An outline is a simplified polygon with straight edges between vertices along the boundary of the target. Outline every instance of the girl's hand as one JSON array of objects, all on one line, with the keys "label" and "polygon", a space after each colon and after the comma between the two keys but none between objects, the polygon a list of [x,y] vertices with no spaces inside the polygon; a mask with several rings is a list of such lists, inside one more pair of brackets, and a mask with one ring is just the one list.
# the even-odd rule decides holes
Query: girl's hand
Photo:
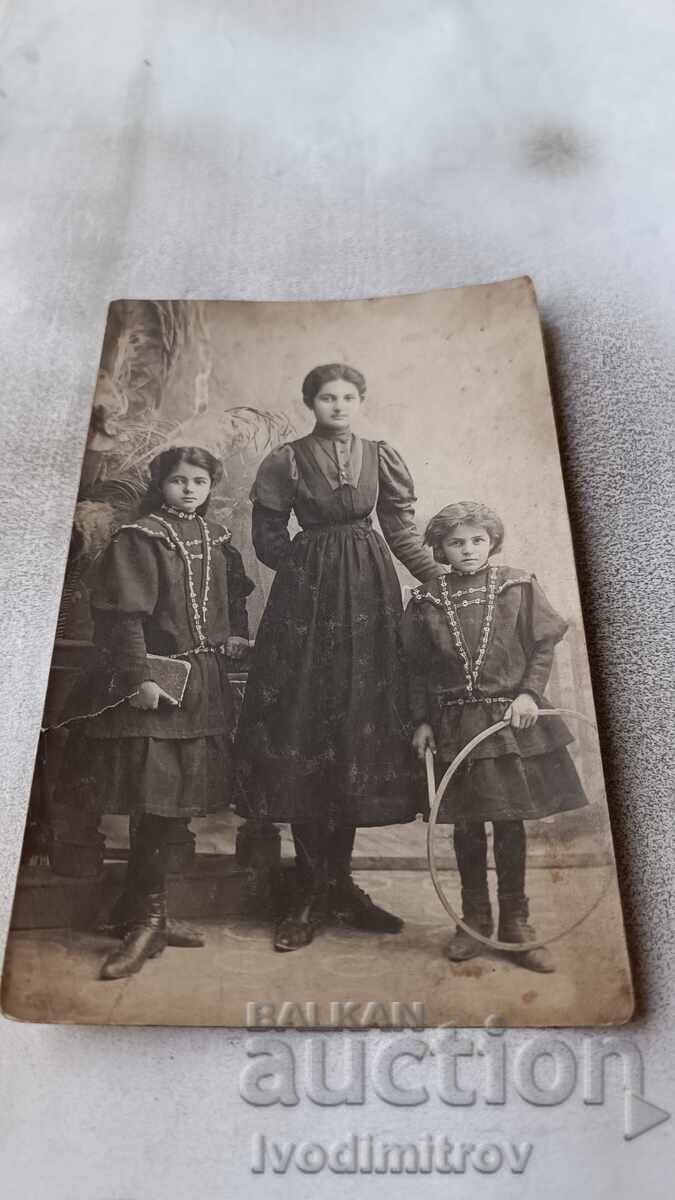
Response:
[{"label": "girl's hand", "polygon": [[510,721],[511,726],[515,729],[527,729],[533,727],[538,718],[539,712],[537,704],[531,695],[524,693],[516,698],[509,706],[504,715],[504,719]]},{"label": "girl's hand", "polygon": [[225,649],[227,657],[234,659],[242,659],[246,657],[249,651],[249,641],[244,638],[236,636],[231,636],[227,638]]},{"label": "girl's hand", "polygon": [[167,702],[172,706],[176,708],[177,704],[174,698],[169,695],[154,681],[149,680],[143,682],[140,686],[137,693],[129,698],[129,703],[133,708],[141,710],[158,710],[160,700]]},{"label": "girl's hand", "polygon": [[422,723],[417,728],[413,736],[412,743],[414,749],[419,759],[424,761],[426,749],[429,748],[433,754],[436,754],[436,744],[433,730],[430,724],[426,723]]}]

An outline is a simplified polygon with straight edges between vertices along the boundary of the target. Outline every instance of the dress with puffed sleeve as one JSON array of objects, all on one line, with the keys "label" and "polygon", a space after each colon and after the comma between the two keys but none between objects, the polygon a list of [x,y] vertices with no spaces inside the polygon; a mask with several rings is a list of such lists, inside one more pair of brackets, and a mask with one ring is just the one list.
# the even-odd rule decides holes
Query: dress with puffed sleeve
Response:
[{"label": "dress with puffed sleeve", "polygon": [[[387,444],[353,437],[325,438],[314,433],[272,451],[260,466],[252,492],[254,545],[259,558],[276,573],[257,636],[237,737],[239,809],[244,816],[299,823],[325,820],[330,825],[387,825],[415,819],[416,801],[410,786],[411,757],[407,689],[400,634],[401,590],[390,552],[420,579],[432,578],[442,570],[422,542],[414,520],[415,495],[412,479],[401,457]],[[292,538],[287,527],[293,514],[301,530]],[[375,513],[383,533],[372,526]]]}]

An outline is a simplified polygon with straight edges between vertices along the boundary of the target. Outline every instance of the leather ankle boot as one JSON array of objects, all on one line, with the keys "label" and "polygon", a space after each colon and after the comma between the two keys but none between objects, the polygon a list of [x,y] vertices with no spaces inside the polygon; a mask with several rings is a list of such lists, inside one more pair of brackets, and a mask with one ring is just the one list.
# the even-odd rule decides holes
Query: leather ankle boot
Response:
[{"label": "leather ankle boot", "polygon": [[[462,918],[470,928],[488,938],[492,936],[494,928],[490,899],[486,888],[476,893],[462,889]],[[485,953],[486,946],[458,925],[454,934],[450,937],[447,947],[447,957],[452,961],[462,962]]]},{"label": "leather ankle boot", "polygon": [[324,884],[307,883],[298,886],[292,903],[287,912],[275,928],[274,949],[281,952],[297,950],[311,943],[317,930],[325,920],[326,910],[326,890]]},{"label": "leather ankle boot", "polygon": [[[143,819],[134,814],[130,819],[129,828],[129,855],[126,876],[123,890],[116,901],[106,921],[100,926],[100,930],[109,936],[123,939],[130,929],[136,904],[136,891],[143,888],[138,876],[143,872],[144,858],[147,852],[147,831]],[[204,946],[205,942],[203,935],[188,923],[174,919],[167,914],[167,944],[172,947],[191,948],[199,948]],[[166,849],[161,853],[166,866]],[[162,843],[166,840],[163,833]]]},{"label": "leather ankle boot", "polygon": [[350,869],[356,830],[356,826],[340,826],[333,829],[327,840],[328,904],[329,916],[337,924],[367,931],[389,933],[399,933],[405,924],[402,919],[377,905],[352,879]]},{"label": "leather ankle boot", "polygon": [[[529,901],[523,894],[507,895],[499,894],[499,918],[498,939],[504,942],[518,944],[536,940],[536,931],[529,922]],[[524,951],[508,951],[519,964],[527,969],[542,973],[552,973],[556,969],[551,954],[544,946]]]},{"label": "leather ankle boot", "polygon": [[[133,897],[126,887],[124,891],[120,894],[106,920],[99,925],[99,931],[111,937],[122,939],[127,935],[131,926],[131,915],[133,911]],[[196,929],[190,924],[167,915],[166,929],[168,946],[184,948],[199,948],[205,946],[205,939],[202,933]]]},{"label": "leather ankle boot", "polygon": [[329,889],[329,907],[332,918],[339,924],[366,931],[389,933],[398,933],[404,928],[404,921],[399,917],[376,905],[363,889],[356,885],[351,876],[347,874],[339,877],[331,882]]},{"label": "leather ankle boot", "polygon": [[136,974],[141,970],[145,962],[161,954],[167,945],[166,892],[156,892],[139,898],[136,913],[122,942],[106,959],[101,969],[100,978],[106,980],[115,980]]}]

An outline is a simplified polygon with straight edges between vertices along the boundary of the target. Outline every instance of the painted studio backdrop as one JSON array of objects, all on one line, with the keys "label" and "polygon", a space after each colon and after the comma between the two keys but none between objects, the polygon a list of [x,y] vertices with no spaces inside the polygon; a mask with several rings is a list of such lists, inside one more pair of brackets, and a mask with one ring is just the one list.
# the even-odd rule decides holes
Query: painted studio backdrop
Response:
[{"label": "painted studio backdrop", "polygon": [[[93,652],[89,588],[115,529],[137,519],[152,459],[168,446],[200,446],[219,458],[225,470],[210,499],[209,517],[227,527],[255,589],[247,599],[251,640],[255,638],[274,576],[256,557],[251,538],[251,490],[257,470],[270,451],[313,430],[314,414],[302,403],[301,382],[318,363],[346,363],[364,374],[368,390],[353,427],[356,435],[388,443],[401,455],[414,478],[418,529],[447,504],[478,500],[498,512],[506,528],[504,546],[493,561],[535,577],[569,629],[557,646],[546,696],[553,707],[584,713],[591,723],[572,722],[570,751],[590,803],[573,811],[528,821],[528,857],[542,937],[563,936],[561,922],[579,931],[564,943],[562,971],[523,1017],[519,979],[491,963],[491,991],[456,973],[453,1019],[471,1023],[499,1010],[512,1023],[574,1024],[618,1019],[630,997],[610,829],[568,517],[536,301],[529,279],[412,296],[345,302],[117,301],[109,310],[77,500],[10,939],[5,997],[15,1014],[43,1019],[32,973],[50,982],[50,1009],[68,1019],[101,1020],[103,997],[96,974],[101,918],[119,895],[131,839],[126,808],[73,815],[58,782],[71,731],[60,722],[69,691]],[[284,981],[271,948],[269,926],[284,900],[294,854],[290,826],[236,815],[233,807],[172,821],[169,873],[172,910],[178,917],[210,923],[210,953],[193,959],[203,974],[183,996],[175,949],[160,958],[171,988],[153,993],[149,967],[113,1017],[134,1023],[241,1024],[245,1001],[271,985],[270,965],[280,989]],[[428,952],[430,974],[424,990],[430,1020],[448,1020],[440,947],[448,927],[427,872],[425,822],[357,829],[351,866],[391,909],[407,913],[396,953],[384,946],[378,970],[391,995],[409,999],[418,971],[402,960]],[[354,994],[370,980],[369,959],[349,937],[331,931],[308,948],[321,995],[337,991],[348,965]],[[224,667],[233,689],[235,721],[247,688],[250,657]],[[440,855],[457,903],[459,882],[446,827],[439,832]],[[587,953],[597,956],[598,988],[580,987]],[[81,957],[74,980],[61,960],[70,953],[77,930]],[[395,560],[405,606],[417,581]],[[418,766],[420,811],[426,799],[424,769]],[[232,986],[222,993],[220,954]]]},{"label": "painted studio backdrop", "polygon": [[[416,485],[418,526],[423,529],[432,513],[456,499],[479,499],[499,511],[506,525],[506,540],[500,559],[534,571],[552,602],[571,627],[556,652],[549,694],[553,703],[594,715],[585,644],[547,380],[542,357],[532,357],[532,297],[528,285],[497,285],[445,293],[442,309],[435,294],[372,301],[303,305],[264,303],[119,301],[110,308],[83,469],[58,630],[60,639],[86,640],[91,632],[86,574],[117,525],[132,518],[146,483],[146,464],[166,445],[202,445],[222,459],[226,471],[210,506],[213,517],[227,525],[257,588],[247,602],[253,637],[269,590],[272,573],[257,560],[252,546],[250,489],[260,462],[272,447],[310,431],[314,420],[302,402],[299,386],[307,371],[319,362],[342,361],[356,365],[366,377],[368,389],[357,432],[391,442],[410,467]],[[603,788],[595,739],[579,729],[579,764],[587,787]],[[565,833],[575,837],[577,822],[590,831],[594,814],[584,810],[565,822]],[[396,562],[406,601],[412,577]]]}]

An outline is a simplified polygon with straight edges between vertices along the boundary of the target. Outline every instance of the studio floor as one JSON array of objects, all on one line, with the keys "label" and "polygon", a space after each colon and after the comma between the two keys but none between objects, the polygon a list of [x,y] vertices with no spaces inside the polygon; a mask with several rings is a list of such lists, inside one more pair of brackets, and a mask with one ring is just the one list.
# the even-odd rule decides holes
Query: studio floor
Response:
[{"label": "studio floor", "polygon": [[[363,870],[354,876],[376,901],[405,918],[405,928],[399,935],[376,935],[334,927],[322,929],[308,948],[288,954],[274,953],[269,923],[236,917],[203,925],[208,944],[200,950],[168,949],[133,978],[106,983],[97,979],[100,962],[115,944],[107,937],[61,929],[12,933],[5,963],[3,1007],[7,1014],[26,1021],[240,1027],[247,1024],[247,1004],[273,1004],[277,1013],[285,1002],[318,1002],[319,1022],[330,1027],[329,1003],[356,1001],[357,1024],[369,1003],[379,1002],[389,1012],[392,1002],[423,1004],[426,1025],[478,1026],[494,1015],[510,1026],[578,1026],[620,1023],[631,1017],[632,1001],[629,970],[621,936],[621,915],[616,887],[603,867],[540,868],[529,871],[528,884],[532,914],[540,934],[550,936],[594,906],[588,918],[550,947],[558,970],[553,974],[533,974],[497,950],[463,964],[451,964],[443,953],[451,925],[425,872]],[[456,881],[447,878],[451,902]]]}]

